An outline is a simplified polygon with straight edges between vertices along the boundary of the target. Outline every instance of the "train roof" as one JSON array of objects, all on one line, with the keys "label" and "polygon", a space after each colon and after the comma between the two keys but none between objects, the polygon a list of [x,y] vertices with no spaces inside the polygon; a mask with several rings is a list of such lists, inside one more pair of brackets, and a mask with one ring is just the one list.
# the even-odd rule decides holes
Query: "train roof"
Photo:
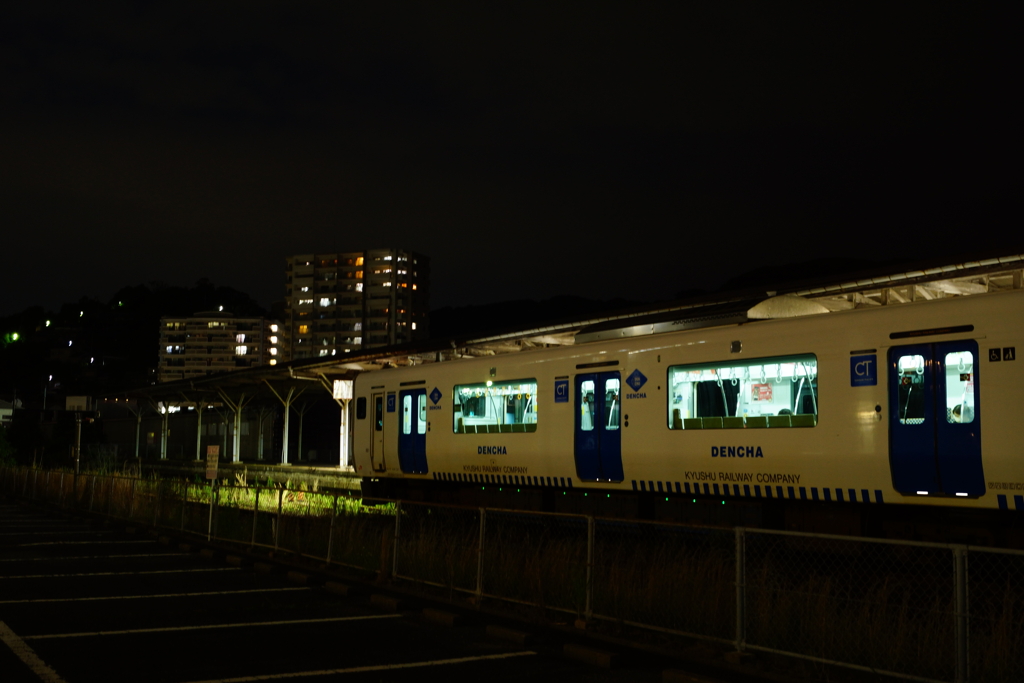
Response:
[{"label": "train roof", "polygon": [[314,386],[337,395],[339,380],[351,380],[360,372],[392,366],[410,365],[508,353],[540,347],[582,344],[604,340],[768,319],[866,308],[1024,288],[1024,253],[947,263],[937,262],[922,263],[896,271],[890,266],[836,278],[825,277],[793,282],[773,288],[753,288],[709,294],[676,301],[659,302],[630,309],[558,320],[531,327],[523,327],[401,345],[367,349],[340,357],[300,359],[285,363],[211,375],[197,379],[168,382],[101,397],[110,400],[130,398],[135,401],[163,402],[228,401],[258,393],[283,395],[290,391],[301,391]]}]

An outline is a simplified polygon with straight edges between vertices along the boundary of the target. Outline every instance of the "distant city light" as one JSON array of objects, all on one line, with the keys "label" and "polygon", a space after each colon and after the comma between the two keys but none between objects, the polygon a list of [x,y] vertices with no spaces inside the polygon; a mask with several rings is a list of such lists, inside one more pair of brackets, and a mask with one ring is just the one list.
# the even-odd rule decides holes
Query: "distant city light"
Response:
[{"label": "distant city light", "polygon": [[49,327],[51,325],[51,321],[50,320],[46,320],[45,323],[45,327]]},{"label": "distant city light", "polygon": [[80,311],[80,317],[83,317],[84,315],[84,311]]}]

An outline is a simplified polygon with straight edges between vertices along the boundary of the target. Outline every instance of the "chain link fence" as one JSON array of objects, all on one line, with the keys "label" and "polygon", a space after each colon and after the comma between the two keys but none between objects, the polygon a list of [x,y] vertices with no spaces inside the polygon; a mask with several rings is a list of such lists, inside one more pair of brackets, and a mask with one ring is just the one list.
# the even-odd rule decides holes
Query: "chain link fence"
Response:
[{"label": "chain link fence", "polygon": [[736,649],[772,652],[911,680],[999,682],[1024,679],[1024,551],[738,528],[730,529],[486,508],[469,508],[403,501],[367,506],[343,494],[283,486],[247,486],[242,482],[195,482],[32,469],[0,468],[0,493],[250,546],[281,550],[398,579],[438,587],[454,594],[487,598],[732,644]]}]

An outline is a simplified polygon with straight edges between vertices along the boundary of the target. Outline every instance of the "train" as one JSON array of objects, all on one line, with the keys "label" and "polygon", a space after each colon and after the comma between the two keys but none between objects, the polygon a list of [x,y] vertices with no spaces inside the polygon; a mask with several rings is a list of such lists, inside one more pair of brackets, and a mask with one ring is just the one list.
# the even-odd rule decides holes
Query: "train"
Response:
[{"label": "train", "polygon": [[[1024,365],[1016,362],[1016,345],[1024,339],[1024,291],[1018,290],[777,318],[757,319],[650,334],[632,334],[577,344],[364,372],[354,380],[353,465],[368,497],[422,499],[466,504],[781,527],[864,534],[867,524],[885,524],[889,532],[911,519],[917,536],[930,524],[942,524],[944,540],[994,541],[983,536],[996,526],[1017,530],[1017,512],[1024,511],[1023,427],[1017,408],[1024,405]],[[965,538],[950,537],[948,528],[969,528]]]}]

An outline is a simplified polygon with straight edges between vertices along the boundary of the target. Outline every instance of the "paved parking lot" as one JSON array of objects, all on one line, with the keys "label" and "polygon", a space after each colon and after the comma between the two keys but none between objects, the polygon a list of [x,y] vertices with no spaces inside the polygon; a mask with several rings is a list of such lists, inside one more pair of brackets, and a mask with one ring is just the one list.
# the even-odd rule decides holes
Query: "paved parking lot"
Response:
[{"label": "paved parking lot", "polygon": [[216,681],[220,683],[266,680],[420,681],[426,676],[456,680],[523,681],[661,681],[661,666],[640,664],[609,670],[567,660],[552,648],[522,646],[489,637],[481,624],[452,628],[425,619],[419,612],[386,613],[367,601],[343,597],[320,588],[294,584],[280,574],[258,572],[157,542],[157,538],[88,520],[64,517],[0,499],[0,643],[0,669],[4,683],[78,681],[173,683]]}]

